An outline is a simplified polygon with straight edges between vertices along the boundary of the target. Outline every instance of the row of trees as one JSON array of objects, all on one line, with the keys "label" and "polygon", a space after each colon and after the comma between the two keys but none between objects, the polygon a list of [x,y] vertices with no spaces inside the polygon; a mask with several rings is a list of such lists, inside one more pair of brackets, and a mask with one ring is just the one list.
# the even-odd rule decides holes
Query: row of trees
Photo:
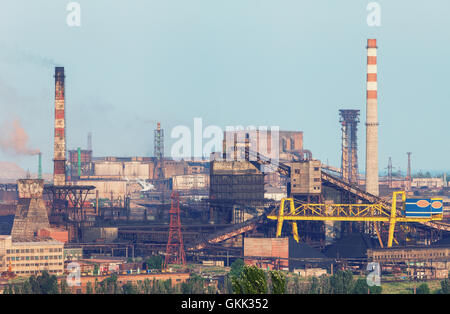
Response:
[{"label": "row of trees", "polygon": [[318,278],[314,277],[304,280],[300,280],[299,276],[286,277],[285,274],[279,271],[265,271],[255,266],[243,266],[239,272],[233,269],[230,273],[233,292],[239,294],[263,294],[267,293],[278,294],[283,294],[287,293],[294,294],[364,294],[371,293],[376,294],[381,293],[381,287],[375,286],[369,287],[364,279],[355,279],[350,271],[337,271],[333,276],[325,275]]},{"label": "row of trees", "polygon": [[[265,271],[255,266],[245,266],[242,260],[237,260],[232,264],[231,271],[226,275],[220,292],[228,294],[234,293],[239,294],[287,294],[380,294],[383,290],[378,286],[368,286],[366,280],[361,278],[355,279],[351,271],[339,271],[332,275],[324,275],[318,278],[314,277],[302,280],[299,276],[287,276],[279,271]],[[206,285],[204,278],[193,273],[187,281],[173,286],[171,280],[161,281],[147,279],[136,284],[128,283],[122,285],[118,284],[117,276],[113,275],[100,282],[88,283],[86,287],[86,294],[191,294],[218,293],[215,287]],[[11,284],[4,289],[4,294],[67,294],[71,291],[64,280],[59,284],[56,276],[44,272],[39,276],[32,276],[20,284]],[[450,281],[446,279],[441,282],[440,293],[450,294]],[[429,294],[430,290],[427,284],[423,283],[414,290],[416,294]]]}]

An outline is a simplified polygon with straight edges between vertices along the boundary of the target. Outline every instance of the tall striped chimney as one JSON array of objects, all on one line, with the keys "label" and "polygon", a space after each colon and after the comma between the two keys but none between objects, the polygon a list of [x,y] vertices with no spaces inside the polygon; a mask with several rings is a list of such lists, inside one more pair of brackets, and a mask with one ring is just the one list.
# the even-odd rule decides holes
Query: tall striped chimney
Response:
[{"label": "tall striped chimney", "polygon": [[54,185],[60,186],[66,184],[65,164],[66,158],[66,150],[65,127],[65,103],[64,78],[65,80],[64,71],[64,67],[55,67],[55,122],[54,129],[55,127],[54,140],[54,170],[53,181]]},{"label": "tall striped chimney", "polygon": [[376,39],[367,39],[367,83],[366,106],[366,191],[377,196],[379,195],[378,161],[378,135],[377,90],[377,46]]}]

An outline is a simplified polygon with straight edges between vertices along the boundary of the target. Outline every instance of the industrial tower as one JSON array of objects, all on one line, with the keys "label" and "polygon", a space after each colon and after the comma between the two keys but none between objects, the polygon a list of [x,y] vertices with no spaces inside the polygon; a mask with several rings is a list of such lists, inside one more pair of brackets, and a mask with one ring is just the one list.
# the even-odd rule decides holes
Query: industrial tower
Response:
[{"label": "industrial tower", "polygon": [[408,159],[407,170],[407,175],[406,179],[407,183],[407,190],[410,191],[411,189],[411,183],[412,179],[411,174],[411,152],[407,152]]},{"label": "industrial tower", "polygon": [[55,186],[64,186],[66,183],[66,168],[65,170],[66,156],[65,121],[65,87],[64,82],[65,78],[64,71],[64,67],[55,67],[55,105],[54,138],[54,172],[53,181]]},{"label": "industrial tower", "polygon": [[168,241],[166,250],[165,263],[166,266],[170,264],[180,264],[185,265],[185,254],[182,235],[181,230],[180,211],[179,200],[179,195],[177,192],[173,192],[171,196],[171,207],[169,213],[170,218],[169,233]]},{"label": "industrial tower", "polygon": [[159,179],[163,179],[164,177],[164,170],[163,172],[164,166],[164,131],[161,127],[160,121],[159,123],[158,121],[157,126],[157,127],[154,131],[154,155],[156,159],[155,162],[155,178]]},{"label": "industrial tower", "polygon": [[376,39],[367,39],[367,82],[366,105],[366,169],[365,174],[366,178],[365,183],[367,192],[377,196],[379,195],[378,161],[378,112],[377,105],[378,107],[377,98],[377,44]]},{"label": "industrial tower", "polygon": [[346,180],[351,183],[358,183],[358,166],[357,143],[357,125],[359,122],[359,118],[360,110],[339,110],[340,115],[340,119],[342,134],[342,151],[341,162],[342,178]]}]

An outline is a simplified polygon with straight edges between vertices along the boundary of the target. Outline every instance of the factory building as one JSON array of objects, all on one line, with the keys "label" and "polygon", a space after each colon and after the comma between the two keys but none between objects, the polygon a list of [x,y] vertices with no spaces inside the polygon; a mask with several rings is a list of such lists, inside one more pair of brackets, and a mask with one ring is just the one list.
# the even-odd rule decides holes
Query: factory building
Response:
[{"label": "factory building", "polygon": [[0,272],[9,271],[13,272],[18,276],[25,276],[38,275],[45,271],[53,275],[62,275],[64,271],[64,258],[63,260],[64,243],[59,241],[51,240],[44,241],[40,240],[23,242],[13,242],[11,236],[3,235],[0,238]]},{"label": "factory building", "polygon": [[252,151],[258,152],[269,158],[278,158],[281,160],[292,160],[294,156],[300,156],[303,151],[303,132],[299,131],[275,131],[269,130],[265,131],[259,130],[237,130],[233,131],[225,131],[223,141],[223,151],[228,156],[232,156],[236,150],[243,149],[247,143]]}]

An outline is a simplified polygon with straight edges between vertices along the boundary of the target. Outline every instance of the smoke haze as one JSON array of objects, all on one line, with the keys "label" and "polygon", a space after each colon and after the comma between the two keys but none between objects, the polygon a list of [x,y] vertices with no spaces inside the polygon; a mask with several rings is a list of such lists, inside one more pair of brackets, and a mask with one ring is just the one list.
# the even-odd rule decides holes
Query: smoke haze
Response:
[{"label": "smoke haze", "polygon": [[0,138],[0,149],[4,152],[8,154],[15,155],[35,155],[41,152],[37,149],[33,149],[28,146],[29,137],[25,130],[18,119],[11,122],[7,122],[2,124],[0,130],[1,131]]}]

